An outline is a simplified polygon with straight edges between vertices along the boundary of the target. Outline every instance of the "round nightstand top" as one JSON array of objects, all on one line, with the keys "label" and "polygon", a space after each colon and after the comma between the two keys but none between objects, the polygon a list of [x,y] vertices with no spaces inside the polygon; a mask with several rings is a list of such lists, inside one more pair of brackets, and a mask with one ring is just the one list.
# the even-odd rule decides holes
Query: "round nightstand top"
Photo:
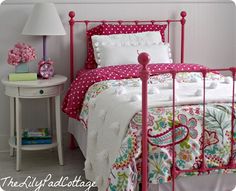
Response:
[{"label": "round nightstand top", "polygon": [[46,87],[58,85],[63,84],[67,81],[67,77],[60,75],[55,75],[53,78],[49,79],[40,79],[33,81],[9,81],[7,77],[6,77],[1,80],[2,82],[5,86],[18,87],[36,87],[34,88],[41,87]]}]

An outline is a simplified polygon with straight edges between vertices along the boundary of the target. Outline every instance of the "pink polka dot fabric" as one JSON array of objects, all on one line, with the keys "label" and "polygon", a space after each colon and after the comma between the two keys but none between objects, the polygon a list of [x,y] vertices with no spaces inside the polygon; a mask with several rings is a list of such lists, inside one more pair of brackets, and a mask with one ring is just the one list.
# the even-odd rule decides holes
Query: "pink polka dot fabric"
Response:
[{"label": "pink polka dot fabric", "polygon": [[98,67],[94,57],[94,52],[93,50],[91,36],[96,35],[101,35],[120,34],[127,34],[143,32],[152,31],[160,31],[160,33],[162,37],[162,41],[165,42],[165,30],[167,26],[167,25],[152,24],[134,25],[123,25],[101,24],[87,31],[88,46],[87,48],[88,50],[87,55],[87,59],[85,64],[85,68],[90,68],[90,69]]},{"label": "pink polka dot fabric", "polygon": [[[141,67],[138,63],[137,65],[131,64],[133,65],[125,65],[109,66],[90,70],[86,70],[79,72],[77,78],[73,82],[70,87],[65,97],[63,102],[62,109],[69,117],[79,120],[79,115],[82,108],[83,101],[86,93],[90,86],[97,82],[108,80],[119,80],[123,79],[136,78],[140,77],[140,71]],[[194,71],[202,69],[205,69],[205,67],[200,65],[194,64],[149,64],[149,70],[151,75],[155,75],[161,72],[163,72],[174,68],[177,71]]]}]

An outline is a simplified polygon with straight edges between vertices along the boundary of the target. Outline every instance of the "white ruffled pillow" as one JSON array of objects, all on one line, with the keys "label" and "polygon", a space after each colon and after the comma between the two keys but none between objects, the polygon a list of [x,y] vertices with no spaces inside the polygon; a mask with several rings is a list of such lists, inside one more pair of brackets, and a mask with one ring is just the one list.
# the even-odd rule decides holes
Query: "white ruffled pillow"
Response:
[{"label": "white ruffled pillow", "polygon": [[141,44],[158,43],[162,42],[162,38],[160,33],[159,31],[155,31],[153,32],[146,32],[127,34],[121,34],[103,35],[94,35],[90,38],[92,38],[93,48],[97,45],[102,44],[116,44],[118,43],[124,45],[134,45]]},{"label": "white ruffled pillow", "polygon": [[161,36],[159,32],[142,32],[144,33],[126,34],[104,35],[98,35],[92,36],[92,40],[94,52],[95,59],[97,63],[100,67],[115,65],[134,64],[138,63],[137,59],[138,53],[145,52],[149,53],[151,59],[151,63],[171,63],[173,62],[171,58],[170,48],[169,44],[162,43]]}]

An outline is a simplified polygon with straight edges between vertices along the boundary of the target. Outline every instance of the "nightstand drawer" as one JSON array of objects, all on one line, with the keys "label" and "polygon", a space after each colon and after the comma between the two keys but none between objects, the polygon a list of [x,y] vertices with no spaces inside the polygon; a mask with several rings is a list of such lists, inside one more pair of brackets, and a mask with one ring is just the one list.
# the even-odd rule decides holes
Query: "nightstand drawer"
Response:
[{"label": "nightstand drawer", "polygon": [[59,86],[48,87],[40,88],[19,88],[19,93],[20,97],[40,97],[56,95],[60,94],[61,90],[63,89],[63,85],[59,85]]}]

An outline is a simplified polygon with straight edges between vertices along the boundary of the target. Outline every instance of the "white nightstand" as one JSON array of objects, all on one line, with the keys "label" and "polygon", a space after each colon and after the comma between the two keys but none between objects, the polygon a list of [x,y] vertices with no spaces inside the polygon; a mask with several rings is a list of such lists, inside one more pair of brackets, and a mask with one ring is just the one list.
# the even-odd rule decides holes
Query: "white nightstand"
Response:
[{"label": "white nightstand", "polygon": [[[14,82],[10,81],[6,78],[1,80],[5,87],[5,94],[10,97],[10,137],[9,141],[10,147],[10,155],[13,156],[14,148],[16,149],[16,169],[18,172],[21,168],[21,151],[24,150],[32,151],[35,150],[41,150],[50,149],[56,147],[58,148],[58,153],[59,161],[60,165],[63,165],[62,137],[61,132],[61,114],[60,99],[60,95],[64,89],[64,85],[67,79],[66,77],[59,75],[55,75],[52,79],[46,80],[41,79],[36,81],[20,81]],[[21,145],[22,127],[22,115],[21,108],[22,106],[21,99],[39,99],[42,98],[48,98],[48,110],[49,120],[48,124],[51,124],[51,106],[50,102],[54,100],[55,104],[55,110],[56,132],[56,140],[53,140],[53,144],[31,145]],[[16,145],[15,142],[15,129],[16,131]]]}]

